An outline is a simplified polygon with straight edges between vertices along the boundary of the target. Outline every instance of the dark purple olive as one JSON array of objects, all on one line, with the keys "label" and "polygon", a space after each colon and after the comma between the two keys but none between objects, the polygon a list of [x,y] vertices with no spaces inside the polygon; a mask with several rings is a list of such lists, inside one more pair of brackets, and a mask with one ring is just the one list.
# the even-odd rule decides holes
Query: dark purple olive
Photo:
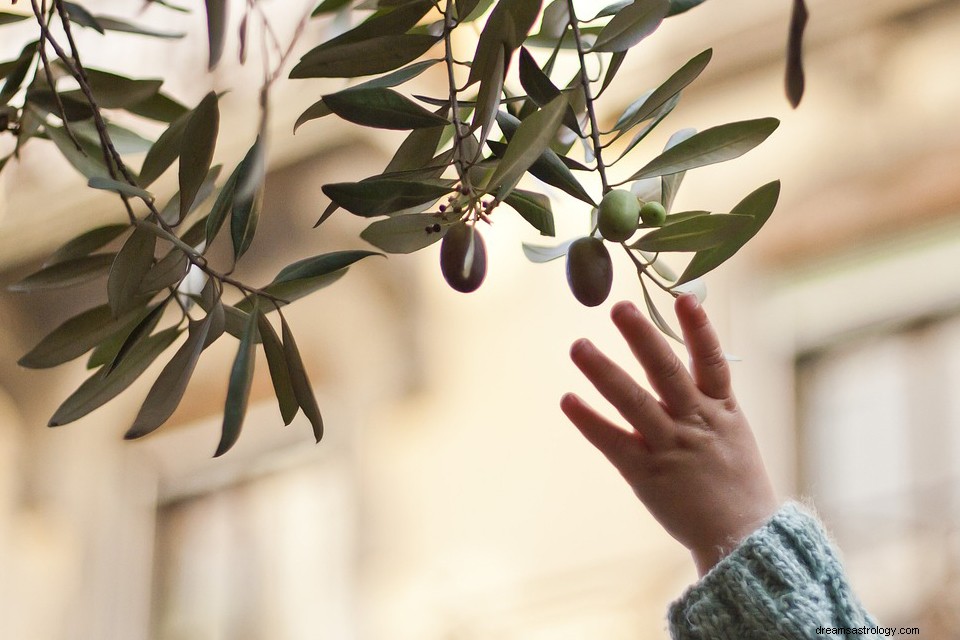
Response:
[{"label": "dark purple olive", "polygon": [[487,263],[485,245],[481,235],[474,225],[459,223],[449,229],[441,241],[440,254],[441,271],[446,282],[456,291],[468,293],[477,289],[485,279]]},{"label": "dark purple olive", "polygon": [[566,261],[566,269],[568,284],[575,298],[584,305],[590,307],[599,305],[605,301],[611,291],[613,275],[612,263],[608,250],[601,239],[593,237],[583,237],[573,242],[568,251]]}]

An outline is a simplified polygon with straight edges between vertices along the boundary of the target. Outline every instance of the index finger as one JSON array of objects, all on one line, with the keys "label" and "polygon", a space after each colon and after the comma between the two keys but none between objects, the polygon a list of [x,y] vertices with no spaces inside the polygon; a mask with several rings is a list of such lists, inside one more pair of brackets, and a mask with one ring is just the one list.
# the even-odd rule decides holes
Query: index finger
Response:
[{"label": "index finger", "polygon": [[695,296],[690,293],[677,297],[675,308],[681,327],[684,339],[691,357],[691,369],[696,385],[704,394],[717,399],[726,399],[732,397],[731,379],[729,367],[717,335],[705,311]]}]

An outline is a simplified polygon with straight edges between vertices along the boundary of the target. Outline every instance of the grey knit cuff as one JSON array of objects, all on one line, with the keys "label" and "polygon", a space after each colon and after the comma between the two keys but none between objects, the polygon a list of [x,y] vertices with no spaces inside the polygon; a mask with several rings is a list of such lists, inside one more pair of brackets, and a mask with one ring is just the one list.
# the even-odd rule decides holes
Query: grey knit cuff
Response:
[{"label": "grey knit cuff", "polygon": [[794,640],[818,638],[817,627],[859,627],[875,624],[856,599],[845,579],[841,565],[819,521],[796,503],[787,503],[765,524],[749,536],[671,606],[668,613],[671,635],[675,640],[772,639]]}]

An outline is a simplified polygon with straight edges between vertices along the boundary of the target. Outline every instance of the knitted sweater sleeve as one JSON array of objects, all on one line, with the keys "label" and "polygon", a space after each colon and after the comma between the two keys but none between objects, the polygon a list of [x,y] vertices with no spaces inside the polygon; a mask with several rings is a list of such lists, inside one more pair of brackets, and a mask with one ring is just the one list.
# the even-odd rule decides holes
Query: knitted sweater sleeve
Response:
[{"label": "knitted sweater sleeve", "polygon": [[882,631],[857,600],[845,578],[841,565],[819,521],[795,503],[787,503],[764,525],[747,538],[670,607],[668,615],[671,637],[675,640],[790,640],[847,637],[861,639],[883,637]]}]

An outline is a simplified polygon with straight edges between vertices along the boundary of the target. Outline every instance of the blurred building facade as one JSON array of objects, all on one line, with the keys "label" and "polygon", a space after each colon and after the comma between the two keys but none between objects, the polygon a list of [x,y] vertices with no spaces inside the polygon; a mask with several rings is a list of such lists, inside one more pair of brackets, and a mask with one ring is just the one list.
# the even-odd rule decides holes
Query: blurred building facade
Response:
[{"label": "blurred building facade", "polygon": [[[328,431],[318,446],[301,418],[282,428],[263,359],[258,364],[251,407],[239,444],[225,457],[212,460],[234,342],[225,339],[204,355],[182,406],[169,424],[142,442],[121,440],[151,377],[96,413],[58,430],[43,427],[54,408],[85,376],[83,362],[41,373],[16,368],[16,359],[62,319],[84,308],[93,290],[47,297],[0,294],[0,637],[21,640],[155,639],[530,640],[665,638],[665,606],[696,578],[687,554],[648,516],[619,477],[561,416],[557,400],[568,389],[599,402],[567,360],[568,344],[586,335],[627,364],[631,359],[606,317],[613,301],[641,296],[628,264],[619,263],[611,304],[585,310],[567,292],[562,263],[527,264],[517,239],[543,242],[505,213],[486,234],[491,266],[486,284],[468,297],[449,290],[440,278],[436,249],[359,264],[338,284],[290,307],[288,317],[315,383]],[[688,174],[676,208],[729,208],[756,186],[781,178],[782,204],[748,249],[709,276],[707,306],[735,363],[735,381],[780,494],[811,499],[837,538],[857,592],[884,624],[919,626],[925,639],[960,639],[960,474],[960,199],[960,86],[953,67],[960,58],[960,4],[942,0],[812,1],[807,50],[808,92],[799,110],[790,111],[781,90],[788,3],[709,2],[666,25],[630,58],[606,98],[609,123],[644,87],[652,87],[708,45],[715,48],[713,63],[650,145],[652,154],[675,129],[773,115],[784,121],[772,139],[740,160]],[[316,231],[309,229],[327,204],[319,185],[380,172],[398,138],[375,137],[327,118],[289,135],[297,115],[333,85],[286,82],[274,94],[271,168],[263,221],[241,277],[265,281],[294,258],[361,245],[362,221],[340,212]],[[119,213],[38,148],[0,175],[0,268],[4,285],[26,273],[64,238]],[[211,88],[235,90],[225,98],[224,127],[249,133],[222,139],[217,156],[235,163],[254,134],[257,69],[225,67],[214,74],[170,78],[170,91],[191,103]],[[183,17],[193,37],[172,50],[160,43],[121,62],[140,75],[204,66],[203,25]],[[558,199],[558,240],[585,232],[586,211]],[[114,51],[102,50],[102,66],[118,65]]]}]

